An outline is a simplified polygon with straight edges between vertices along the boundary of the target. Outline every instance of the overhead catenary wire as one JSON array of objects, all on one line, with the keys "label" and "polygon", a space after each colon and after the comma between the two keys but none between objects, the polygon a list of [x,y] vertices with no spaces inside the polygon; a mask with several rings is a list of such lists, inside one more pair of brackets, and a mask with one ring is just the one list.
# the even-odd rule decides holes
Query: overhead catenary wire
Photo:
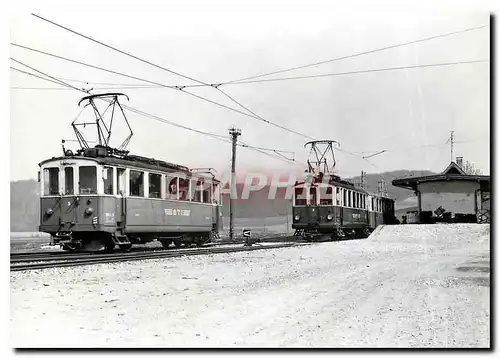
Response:
[{"label": "overhead catenary wire", "polygon": [[[229,144],[232,142],[225,136],[203,131],[176,123],[155,115],[127,105],[122,104],[121,106],[129,111],[173,126],[207,136]],[[42,76],[25,71],[12,67],[11,69],[19,72],[28,75],[57,84],[64,86],[70,89],[82,92],[88,94],[89,92],[71,85],[46,73],[24,63],[15,59],[11,59],[15,62],[43,75]],[[286,160],[281,156],[275,156],[260,150],[264,148],[254,147],[247,144],[241,146],[254,151],[257,151],[276,159],[284,161],[290,164],[294,163],[294,161]],[[277,152],[284,152],[286,151],[274,150]],[[100,99],[106,102],[109,102],[104,99]]]},{"label": "overhead catenary wire", "polygon": [[[377,72],[396,71],[406,69],[413,69],[435,67],[441,67],[465,64],[488,63],[490,60],[481,60],[460,61],[441,63],[427,64],[423,64],[403,66],[383,68],[331,73],[304,76],[269,79],[250,81],[238,82],[233,84],[244,84],[263,83],[281,81],[297,80],[308,79],[323,78],[337,76],[342,76]],[[70,81],[88,84],[102,84],[111,85],[117,87],[94,87],[95,90],[120,89],[161,89],[165,87],[171,87],[175,88],[182,87],[194,87],[192,86],[170,85],[151,85],[117,84],[110,83],[88,82],[77,80],[70,80]],[[42,90],[47,89],[56,89],[54,88],[34,88],[10,87],[14,89],[38,89]],[[227,93],[219,89],[223,94],[229,97],[235,102],[234,97],[230,97]],[[248,109],[248,108],[244,107],[256,116],[259,116]],[[103,69],[101,69],[107,71],[109,70]]]},{"label": "overhead catenary wire", "polygon": [[428,37],[420,39],[405,42],[393,45],[387,46],[365,51],[360,52],[344,56],[337,57],[330,59],[313,63],[302,65],[275,71],[265,73],[247,77],[221,83],[226,84],[249,80],[263,77],[297,70],[343,60],[392,49],[418,43],[429,41],[436,39],[450,36],[462,33],[478,30],[484,28],[489,27],[489,25],[481,25],[456,31]]},{"label": "overhead catenary wire", "polygon": [[43,51],[39,50],[13,43],[13,45],[22,48],[56,58],[92,68],[110,73],[129,78],[148,83],[156,85],[160,87],[168,88],[185,93],[189,95],[218,106],[235,112],[240,114],[254,118],[259,119],[259,118],[253,115],[244,112],[237,109],[212,100],[207,98],[187,91],[182,88],[175,86],[166,85],[161,83],[134,76],[120,72],[93,65],[61,56],[53,54]]},{"label": "overhead catenary wire", "polygon": [[[444,143],[428,144],[423,145],[411,146],[405,147],[391,148],[380,150],[367,151],[359,152],[362,155],[370,153],[376,153],[374,154],[364,156],[366,157],[370,157],[387,152],[402,151],[417,149],[423,148],[440,147],[446,146],[448,142]],[[456,141],[453,143],[469,143],[476,142],[483,139],[479,138],[476,138],[476,139],[460,141]],[[358,154],[358,152],[355,152],[352,154]]]},{"label": "overhead catenary wire", "polygon": [[240,111],[236,109],[208,99],[190,92],[186,91],[184,87],[176,87],[166,86],[166,87],[178,90],[214,104],[261,121],[296,134],[304,136],[305,138],[312,139],[311,137],[302,134],[278,124],[265,119],[257,115],[227,94],[223,91],[219,89],[217,85],[212,85],[172,70],[149,61],[112,46],[64,26],[35,14],[31,14],[38,18],[77,35],[113,50],[142,62],[176,75],[204,85],[213,87],[219,90],[219,92],[223,94],[239,106],[245,109],[247,113]]},{"label": "overhead catenary wire", "polygon": [[32,15],[42,20],[64,29],[74,34],[85,38],[96,43],[113,50],[140,61],[145,63],[176,75],[190,80],[198,83],[208,85],[208,84],[188,76],[153,63],[148,61],[129,53],[90,37],[78,32],[59,24],[45,18],[39,15],[31,13]]},{"label": "overhead catenary wire", "polygon": [[[227,108],[250,117],[255,118],[276,126],[274,122],[268,121],[257,115],[252,111],[218,88],[222,84],[209,84],[160,66],[136,56],[94,39],[51,21],[44,18],[38,15],[32,14],[35,16],[43,20],[53,24],[66,30],[114,50],[143,62],[153,66],[196,82],[205,85],[214,87],[220,91],[237,104],[249,113],[242,112],[230,107],[225,107]],[[341,60],[380,51],[425,41],[473,30],[483,28],[490,25],[486,25],[476,27],[430,37],[385,47],[336,58],[311,64],[299,66],[296,67],[250,77],[229,82],[237,82],[267,76],[273,74],[286,72],[302,68],[310,67],[325,63]],[[312,139],[314,138],[302,134],[279,125],[278,126],[293,133],[301,135],[308,139]],[[176,88],[186,93],[197,96],[180,88]],[[222,104],[209,100],[207,100],[215,104],[220,105]],[[355,154],[347,152],[352,155],[356,155]],[[198,96],[206,100],[208,99]]]},{"label": "overhead catenary wire", "polygon": [[[282,129],[305,137],[306,138],[311,139],[311,137],[302,134],[278,124],[265,119],[251,111],[222,90],[219,91],[238,105],[246,110],[248,112],[244,112],[237,109],[212,100],[194,93],[186,91],[183,87],[168,85],[161,83],[134,76],[124,73],[104,68],[100,66],[93,65],[76,60],[70,59],[69,58],[39,50],[26,46],[13,43],[11,45],[21,48],[32,51],[52,57],[67,61],[88,67],[114,74],[125,77],[167,88],[182,92],[194,97],[245,116],[259,120]],[[117,87],[112,89],[118,89]]]},{"label": "overhead catenary wire", "polygon": [[[313,137],[303,134],[278,124],[265,119],[258,115],[247,107],[243,105],[218,87],[222,84],[211,84],[211,86],[215,88],[232,101],[242,108],[247,111],[247,113],[239,111],[234,108],[225,106],[217,102],[212,101],[208,99],[191,93],[186,91],[184,86],[170,86],[159,84],[159,85],[175,89],[181,89],[185,93],[187,93],[212,103],[262,121],[266,123],[299,135],[308,139],[314,139]],[[119,52],[153,66],[178,75],[182,77],[190,79],[204,85],[208,85],[208,84],[188,76],[183,75],[159,65],[153,63],[114,47],[70,29],[40,16],[33,14],[35,16],[41,19],[77,35]],[[433,39],[467,31],[471,31],[472,29],[466,29],[452,33],[444,34],[400,44],[390,46],[379,49],[367,51],[341,58],[336,58],[325,62],[330,62],[334,60],[338,60],[369,53],[388,49],[410,44],[417,42],[427,41]],[[436,66],[431,64],[432,65],[423,65],[409,66],[394,68],[392,69],[399,69],[415,67]],[[372,69],[365,72],[381,71],[388,69]],[[325,76],[340,75],[338,74],[328,74],[324,75],[315,75],[318,76]],[[487,25],[474,28],[473,29],[477,29],[489,26]],[[453,63],[448,63],[446,64],[439,64],[442,65],[450,65]],[[352,70],[349,74],[356,72]],[[358,73],[364,72],[366,71],[358,71]],[[310,65],[305,65],[305,67],[309,67]],[[293,70],[291,69],[287,69],[286,71]],[[462,63],[466,63],[466,61],[462,61]],[[316,65],[319,63],[316,63],[311,65]],[[313,78],[312,76],[305,78]],[[230,81],[233,83],[238,81]],[[261,75],[256,77],[262,77]]]},{"label": "overhead catenary wire", "polygon": [[[203,134],[214,137],[215,136],[219,137],[218,139],[230,143],[229,139],[224,140],[225,136],[216,135],[209,133],[199,131],[173,122],[162,119],[162,121],[166,121],[166,123],[171,124],[175,126],[190,130]],[[76,90],[88,93],[88,92],[82,89],[78,89],[78,88],[59,80],[54,77],[50,76],[50,77],[56,79],[51,82],[57,83]],[[354,153],[338,148],[339,151],[358,157],[364,160],[371,165],[381,170],[380,168],[369,161]],[[49,76],[42,72],[22,63],[22,62],[13,59],[14,61],[24,65],[31,69],[32,69],[47,76]],[[253,148],[249,148],[249,149],[260,152],[268,156],[272,154],[261,151],[263,150]],[[152,119],[157,119],[161,117],[159,117],[149,114],[145,112],[144,113],[134,112],[136,113],[155,117],[157,117]],[[132,111],[137,111],[136,109],[130,109],[131,107],[124,105],[122,105],[123,108],[128,109]],[[284,159],[282,155],[278,156],[272,156],[280,160]],[[289,162],[289,159],[284,158]],[[39,76],[35,76],[38,77],[45,79]],[[58,82],[54,81],[57,80]]]}]

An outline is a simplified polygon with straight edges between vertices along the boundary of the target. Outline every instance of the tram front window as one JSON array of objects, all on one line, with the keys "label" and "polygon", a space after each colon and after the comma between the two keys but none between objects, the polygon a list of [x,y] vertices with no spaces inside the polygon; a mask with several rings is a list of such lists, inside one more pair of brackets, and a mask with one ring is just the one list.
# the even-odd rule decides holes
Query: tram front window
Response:
[{"label": "tram front window", "polygon": [[73,168],[71,167],[67,167],[64,169],[65,177],[65,195],[73,195],[74,193],[74,185]]},{"label": "tram front window", "polygon": [[97,194],[97,174],[96,176],[97,171],[95,166],[83,166],[79,168],[79,194]]},{"label": "tram front window", "polygon": [[44,172],[44,189],[43,194],[46,195],[59,195],[59,169],[57,168],[45,168],[43,174]]},{"label": "tram front window", "polygon": [[296,205],[306,205],[307,203],[306,193],[305,188],[295,188],[294,195],[295,206]]}]

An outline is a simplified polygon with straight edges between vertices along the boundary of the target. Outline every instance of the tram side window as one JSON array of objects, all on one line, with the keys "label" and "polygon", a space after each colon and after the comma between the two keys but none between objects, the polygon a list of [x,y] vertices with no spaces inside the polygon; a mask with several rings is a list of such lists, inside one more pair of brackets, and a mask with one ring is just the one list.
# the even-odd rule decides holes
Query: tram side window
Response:
[{"label": "tram side window", "polygon": [[215,204],[219,204],[220,190],[219,185],[218,183],[214,183],[212,184],[213,194],[213,201],[211,201]]},{"label": "tram side window", "polygon": [[64,169],[65,175],[65,194],[68,195],[73,195],[74,193],[74,171],[73,167],[67,167]]},{"label": "tram side window", "polygon": [[343,191],[343,206],[347,206],[348,204],[347,194],[347,190],[345,189],[341,190]]},{"label": "tram side window", "polygon": [[336,205],[339,206],[341,205],[341,199],[340,192],[340,188],[336,188]]},{"label": "tram side window", "polygon": [[103,174],[104,194],[112,195],[113,193],[113,168],[111,167],[104,167]]},{"label": "tram side window", "polygon": [[194,202],[201,202],[202,191],[201,190],[201,181],[200,183],[197,179],[193,179],[191,180],[190,181],[190,188],[191,200]]},{"label": "tram side window", "polygon": [[57,168],[48,168],[44,169],[44,195],[59,195],[59,169]]},{"label": "tram side window", "polygon": [[97,194],[97,168],[94,166],[80,166],[79,169],[79,194]]},{"label": "tram side window", "polygon": [[331,205],[333,204],[332,191],[332,187],[321,187],[320,189],[319,187],[320,199],[320,205]]},{"label": "tram side window", "polygon": [[172,177],[167,175],[166,195],[166,198],[169,199],[173,200],[177,200],[178,188],[178,178],[176,177]]},{"label": "tram side window", "polygon": [[148,174],[149,178],[149,198],[160,198],[161,196],[161,174],[156,174],[150,173]]},{"label": "tram side window", "polygon": [[189,201],[189,179],[187,179],[179,178],[179,189],[178,187],[179,193],[179,200],[188,201]]},{"label": "tram side window", "polygon": [[294,194],[295,204],[296,205],[306,205],[307,201],[305,195],[305,189],[303,188],[295,188]]},{"label": "tram side window", "polygon": [[212,201],[212,185],[209,183],[204,183],[203,198],[203,202],[206,203],[211,203]]},{"label": "tram side window", "polygon": [[143,197],[144,195],[144,172],[132,170],[130,170],[129,189],[130,187],[130,196]]},{"label": "tram side window", "polygon": [[117,176],[117,193],[120,194],[125,194],[126,182],[126,169],[122,168],[117,168],[116,174]]},{"label": "tram side window", "polygon": [[350,191],[348,191],[348,205],[346,206],[351,207],[352,207],[352,192]]}]

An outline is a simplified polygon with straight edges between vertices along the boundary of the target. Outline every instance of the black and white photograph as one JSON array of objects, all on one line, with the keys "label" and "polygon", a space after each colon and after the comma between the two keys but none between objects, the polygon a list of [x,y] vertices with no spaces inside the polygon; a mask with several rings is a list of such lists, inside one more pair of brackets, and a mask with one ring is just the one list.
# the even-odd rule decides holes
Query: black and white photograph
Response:
[{"label": "black and white photograph", "polygon": [[5,218],[10,218],[10,249],[8,344],[10,349],[225,348],[417,349],[493,348],[490,275],[492,206],[493,70],[495,15],[485,9],[376,7],[343,7],[334,2],[168,2],[152,4],[89,1],[47,6],[24,6],[8,14],[7,85],[6,138],[10,203]]}]

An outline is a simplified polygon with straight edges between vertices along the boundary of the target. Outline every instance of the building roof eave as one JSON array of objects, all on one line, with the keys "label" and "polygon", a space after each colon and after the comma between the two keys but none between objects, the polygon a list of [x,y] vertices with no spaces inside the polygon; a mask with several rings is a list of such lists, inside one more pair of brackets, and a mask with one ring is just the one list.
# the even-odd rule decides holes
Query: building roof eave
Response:
[{"label": "building roof eave", "polygon": [[397,179],[393,180],[392,183],[393,186],[400,187],[413,190],[417,189],[418,184],[425,182],[439,181],[460,180],[471,181],[486,182],[490,182],[490,177],[485,175],[473,175],[451,174],[440,174],[436,175],[426,176],[420,177],[416,177]]}]

